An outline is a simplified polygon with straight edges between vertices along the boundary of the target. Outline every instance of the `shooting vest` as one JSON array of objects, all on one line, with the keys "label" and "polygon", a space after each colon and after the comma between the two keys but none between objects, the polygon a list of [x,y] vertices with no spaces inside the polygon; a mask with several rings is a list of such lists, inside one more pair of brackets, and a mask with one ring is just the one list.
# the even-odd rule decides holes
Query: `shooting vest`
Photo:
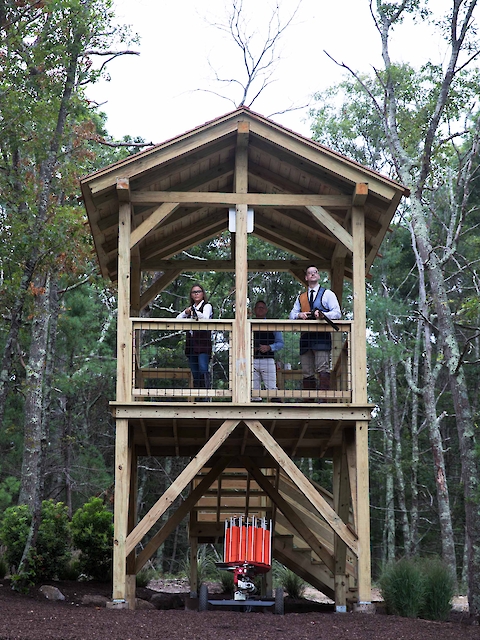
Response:
[{"label": "shooting vest", "polygon": [[[331,334],[327,331],[302,333],[300,339],[300,354],[303,354],[310,350],[319,351],[331,351]],[[330,310],[324,306],[322,302],[323,295],[325,292],[325,287],[320,287],[314,300],[312,308],[311,309],[308,297],[308,291],[302,293],[299,297],[300,306],[302,312],[312,312],[316,309],[322,312],[327,312]]]},{"label": "shooting vest", "polygon": [[[207,330],[190,330],[186,332],[186,340],[185,353],[187,357],[191,355],[197,355],[202,353],[206,353],[211,357],[212,349],[211,332]],[[204,299],[197,311],[202,312],[205,304]],[[212,309],[212,316],[213,314],[213,307]]]}]

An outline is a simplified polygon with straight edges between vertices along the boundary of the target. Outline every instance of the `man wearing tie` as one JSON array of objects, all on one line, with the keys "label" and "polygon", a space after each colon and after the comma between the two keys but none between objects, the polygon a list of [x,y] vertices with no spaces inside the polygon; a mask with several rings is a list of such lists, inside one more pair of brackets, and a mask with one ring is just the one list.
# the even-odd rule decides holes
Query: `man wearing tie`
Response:
[{"label": "man wearing tie", "polygon": [[[302,386],[304,390],[330,390],[330,366],[331,336],[330,332],[323,331],[302,333],[300,339],[300,358],[303,376]],[[305,274],[305,279],[308,289],[297,297],[293,308],[289,315],[290,319],[298,319],[305,320],[327,318],[331,320],[341,319],[341,313],[337,297],[333,292],[319,285],[319,272],[314,265],[307,267]],[[318,388],[317,385],[317,373],[318,375]]]}]

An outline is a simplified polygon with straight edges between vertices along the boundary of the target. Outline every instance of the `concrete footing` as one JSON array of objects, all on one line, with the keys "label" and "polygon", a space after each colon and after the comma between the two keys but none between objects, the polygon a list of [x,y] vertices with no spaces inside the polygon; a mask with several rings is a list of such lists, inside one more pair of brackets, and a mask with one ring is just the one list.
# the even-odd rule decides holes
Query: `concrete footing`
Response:
[{"label": "concrete footing", "polygon": [[355,603],[353,606],[353,610],[355,613],[359,613],[374,614],[376,611],[376,607],[374,603],[370,602],[358,602],[360,603]]}]

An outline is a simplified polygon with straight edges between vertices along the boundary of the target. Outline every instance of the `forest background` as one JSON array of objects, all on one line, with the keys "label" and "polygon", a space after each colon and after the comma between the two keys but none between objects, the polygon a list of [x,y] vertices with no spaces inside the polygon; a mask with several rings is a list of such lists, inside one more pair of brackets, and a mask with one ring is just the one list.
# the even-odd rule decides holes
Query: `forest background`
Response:
[{"label": "forest background", "polygon": [[[440,554],[462,585],[468,588],[470,608],[480,614],[480,449],[478,439],[478,394],[480,367],[479,194],[478,178],[479,118],[479,45],[476,28],[477,0],[451,0],[446,15],[436,14],[433,1],[407,0],[388,3],[370,2],[384,63],[365,73],[339,63],[340,83],[315,96],[309,116],[313,138],[356,160],[404,183],[412,192],[395,219],[367,282],[369,397],[375,408],[370,428],[372,550],[374,575],[387,563],[399,557]],[[78,185],[79,177],[137,151],[146,142],[130,136],[116,141],[108,134],[106,116],[91,98],[94,86],[115,57],[135,55],[136,36],[125,26],[117,25],[110,0],[2,1],[0,5],[0,352],[0,516],[9,505],[28,504],[35,513],[44,497],[65,502],[71,514],[94,494],[111,503],[113,488],[114,423],[107,403],[115,397],[116,291],[99,277]],[[180,275],[148,308],[148,316],[174,316],[185,307],[191,284],[201,280],[220,319],[234,316],[235,274],[207,272]],[[435,28],[445,39],[447,54],[442,65],[427,61],[420,68],[391,61],[389,45],[392,31],[400,32],[406,16]],[[249,275],[249,300],[266,299],[272,318],[286,318],[299,291],[298,282],[284,273]],[[140,518],[183,467],[185,460],[142,458],[139,471],[138,511]],[[158,567],[171,574],[180,571],[188,554],[186,530],[181,525],[159,552]],[[228,233],[190,249],[187,255],[203,261],[230,255]],[[328,461],[297,460],[305,472],[329,489],[332,471]],[[249,242],[249,258],[279,258],[289,255],[252,237]],[[185,366],[179,340],[159,354],[166,366]],[[247,62],[239,103],[251,105],[256,92]],[[277,23],[277,34],[288,39],[288,30]],[[241,9],[243,3],[231,1],[230,11]],[[347,296],[344,312],[350,314]]]}]

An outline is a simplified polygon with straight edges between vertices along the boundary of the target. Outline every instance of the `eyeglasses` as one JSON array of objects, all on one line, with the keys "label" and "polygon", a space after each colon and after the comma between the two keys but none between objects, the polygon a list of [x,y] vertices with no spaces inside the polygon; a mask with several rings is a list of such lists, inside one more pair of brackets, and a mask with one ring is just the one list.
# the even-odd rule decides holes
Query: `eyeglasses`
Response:
[{"label": "eyeglasses", "polygon": [[312,275],[320,273],[317,271],[319,270],[311,270],[306,272],[306,275]]},{"label": "eyeglasses", "polygon": [[204,292],[201,290],[195,290],[190,292],[193,294],[197,294],[202,293]]}]

